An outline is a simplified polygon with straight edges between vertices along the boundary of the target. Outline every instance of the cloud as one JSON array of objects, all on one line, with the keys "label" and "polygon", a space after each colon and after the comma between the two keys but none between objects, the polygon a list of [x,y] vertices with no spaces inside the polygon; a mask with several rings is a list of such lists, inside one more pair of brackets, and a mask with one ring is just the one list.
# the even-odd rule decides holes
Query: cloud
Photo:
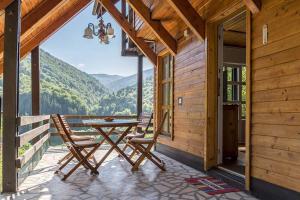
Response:
[{"label": "cloud", "polygon": [[82,63],[81,63],[76,66],[79,68],[85,68],[86,65]]}]

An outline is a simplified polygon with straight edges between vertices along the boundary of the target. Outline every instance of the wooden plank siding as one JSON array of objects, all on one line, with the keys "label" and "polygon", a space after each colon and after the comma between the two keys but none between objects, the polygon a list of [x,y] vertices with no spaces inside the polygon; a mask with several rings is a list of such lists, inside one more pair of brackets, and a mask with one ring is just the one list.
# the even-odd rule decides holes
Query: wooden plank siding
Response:
[{"label": "wooden plank siding", "polygon": [[[204,149],[205,119],[205,84],[206,76],[205,53],[205,46],[203,42],[200,42],[196,36],[193,36],[184,41],[179,42],[178,51],[177,55],[175,56],[174,69],[174,139],[161,137],[158,142],[189,153],[204,158]],[[177,102],[178,97],[183,97],[183,105],[179,106]]]},{"label": "wooden plank siding", "polygon": [[[300,1],[296,0],[289,1],[263,0],[261,13],[253,16],[252,31],[252,72],[253,78],[252,97],[252,116],[251,147],[252,151],[251,162],[251,175],[256,178],[293,190],[300,192]],[[268,24],[268,44],[262,45],[262,25]]]}]

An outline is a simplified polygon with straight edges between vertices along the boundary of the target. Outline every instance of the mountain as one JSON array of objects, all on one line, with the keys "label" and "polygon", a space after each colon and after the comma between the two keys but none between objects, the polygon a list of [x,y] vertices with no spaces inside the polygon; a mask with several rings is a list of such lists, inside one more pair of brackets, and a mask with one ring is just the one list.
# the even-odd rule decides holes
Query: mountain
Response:
[{"label": "mountain", "polygon": [[[130,76],[124,77],[123,78],[110,82],[112,83],[107,84],[106,87],[115,92],[119,91],[121,89],[126,88],[126,87],[135,85],[137,82],[137,75],[135,74]],[[149,78],[153,77],[153,69],[151,68],[152,69],[144,70],[143,75],[143,79],[145,80]]]},{"label": "mountain", "polygon": [[[42,50],[40,51],[40,61],[41,65],[40,74],[41,96],[41,114],[49,114],[56,113],[86,115],[129,115],[136,114],[136,86],[129,86],[124,88],[117,93],[112,93],[97,79],[93,76],[79,70],[73,66],[61,60]],[[29,55],[20,62],[20,80],[19,109],[20,115],[31,115],[31,69],[30,71],[31,61]],[[143,96],[145,100],[150,99],[150,104],[149,100],[145,101],[145,112],[152,112],[152,94],[147,93],[147,96]],[[147,84],[143,84],[149,88],[144,88],[144,90],[150,90],[154,82],[149,79]],[[0,92],[3,92],[3,83],[1,77],[0,82]]]},{"label": "mountain", "polygon": [[116,81],[125,77],[117,75],[100,74],[89,74],[92,76],[102,83],[105,87],[106,86],[111,83],[111,82]]}]

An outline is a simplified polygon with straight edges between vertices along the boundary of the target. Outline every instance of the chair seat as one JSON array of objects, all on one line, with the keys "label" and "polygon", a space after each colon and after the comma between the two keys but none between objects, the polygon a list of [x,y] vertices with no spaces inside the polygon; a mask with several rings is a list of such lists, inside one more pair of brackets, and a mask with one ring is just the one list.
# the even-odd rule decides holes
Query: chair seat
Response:
[{"label": "chair seat", "polygon": [[81,136],[73,135],[71,136],[72,138],[75,142],[78,141],[95,140],[94,139],[96,138],[92,136]]},{"label": "chair seat", "polygon": [[144,136],[144,134],[142,133],[135,132],[137,133],[132,133],[128,134],[125,138],[130,140],[134,138],[143,138]]},{"label": "chair seat", "polygon": [[149,144],[154,142],[153,138],[131,138],[133,139],[129,140],[130,143],[137,144]]},{"label": "chair seat", "polygon": [[84,141],[76,141],[75,144],[77,147],[88,148],[96,146],[98,143],[97,141],[91,140],[86,140]]}]

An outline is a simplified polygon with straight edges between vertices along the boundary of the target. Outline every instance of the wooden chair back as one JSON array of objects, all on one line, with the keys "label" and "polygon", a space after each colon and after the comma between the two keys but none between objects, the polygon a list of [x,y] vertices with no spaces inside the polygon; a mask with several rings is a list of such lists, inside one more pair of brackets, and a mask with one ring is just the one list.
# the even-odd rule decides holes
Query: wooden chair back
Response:
[{"label": "wooden chair back", "polygon": [[54,114],[52,115],[51,116],[52,120],[57,130],[57,131],[61,137],[63,139],[64,143],[69,142],[74,144],[74,142],[71,136],[72,132],[69,125],[68,124],[63,116],[58,114]]},{"label": "wooden chair back", "polygon": [[143,113],[142,113],[138,119],[139,122],[140,120],[140,122],[137,127],[141,129],[142,129],[143,133],[143,134],[147,134],[149,132],[149,128],[153,125],[153,113],[150,114],[152,115],[147,115]]},{"label": "wooden chair back", "polygon": [[162,132],[163,126],[167,117],[168,113],[169,112],[165,112],[163,115],[163,117],[160,123],[159,124],[158,128],[155,132],[154,130],[154,136],[153,137],[154,141],[156,141],[160,133]]}]

